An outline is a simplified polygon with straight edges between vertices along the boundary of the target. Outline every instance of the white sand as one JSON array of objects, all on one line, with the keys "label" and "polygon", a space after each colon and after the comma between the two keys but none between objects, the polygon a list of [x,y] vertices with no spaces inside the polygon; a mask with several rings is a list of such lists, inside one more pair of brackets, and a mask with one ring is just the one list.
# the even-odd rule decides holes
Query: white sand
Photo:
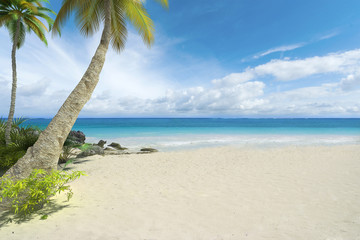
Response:
[{"label": "white sand", "polygon": [[356,240],[360,239],[360,146],[349,146],[293,147],[261,149],[241,149],[228,147],[181,152],[123,156],[89,157],[87,162],[75,165],[76,169],[86,171],[89,175],[73,183],[74,196],[67,207],[51,214],[44,222],[37,215],[35,219],[19,224],[7,224],[0,229],[0,240],[22,239],[41,239],[66,240],[77,239],[166,240],[275,239],[299,239]]}]

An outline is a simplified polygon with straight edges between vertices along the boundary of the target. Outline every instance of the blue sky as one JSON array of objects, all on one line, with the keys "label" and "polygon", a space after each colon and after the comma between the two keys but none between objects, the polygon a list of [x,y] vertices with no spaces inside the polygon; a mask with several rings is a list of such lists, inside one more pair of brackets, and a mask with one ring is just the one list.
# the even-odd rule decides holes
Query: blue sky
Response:
[{"label": "blue sky", "polygon": [[[98,85],[92,98],[82,111],[79,117],[360,117],[360,13],[360,1],[356,0],[303,0],[299,1],[279,0],[234,0],[212,1],[169,0],[170,7],[167,11],[154,1],[146,0],[146,6],[155,24],[155,43],[150,50],[144,45],[134,29],[130,25],[126,48],[120,55],[110,50]],[[99,41],[100,33],[90,38],[81,37],[71,17],[63,29],[61,38],[48,36],[49,46],[45,47],[34,35],[28,35],[25,44],[17,53],[19,81],[16,116],[37,117],[52,117],[82,76]],[[2,67],[0,71],[0,116],[7,117],[10,98],[11,76],[10,42],[7,31],[0,28],[0,63]],[[50,0],[51,6],[56,12],[60,7],[60,1]]]}]

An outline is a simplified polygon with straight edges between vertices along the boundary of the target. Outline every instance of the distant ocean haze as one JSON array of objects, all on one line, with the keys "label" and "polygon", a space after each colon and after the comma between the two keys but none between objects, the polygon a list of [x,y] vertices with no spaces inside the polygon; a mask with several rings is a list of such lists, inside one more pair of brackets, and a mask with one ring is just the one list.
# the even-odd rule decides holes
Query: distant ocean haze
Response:
[{"label": "distant ocean haze", "polygon": [[[356,118],[309,118],[275,119],[231,118],[227,119],[223,118],[79,118],[74,125],[73,130],[79,130],[85,133],[87,142],[95,143],[102,139],[108,142],[117,142],[126,147],[136,149],[142,147],[153,147],[163,151],[230,145],[243,146],[251,145],[264,146],[299,145],[312,145],[316,144],[325,145],[354,144],[360,144],[360,119]],[[44,129],[52,119],[29,119],[25,124],[34,125]]]}]

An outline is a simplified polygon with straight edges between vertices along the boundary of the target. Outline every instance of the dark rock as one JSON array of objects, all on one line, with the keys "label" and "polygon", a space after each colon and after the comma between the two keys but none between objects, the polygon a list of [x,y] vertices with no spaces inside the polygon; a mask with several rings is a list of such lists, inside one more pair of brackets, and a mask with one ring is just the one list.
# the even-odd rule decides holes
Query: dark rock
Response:
[{"label": "dark rock", "polygon": [[115,143],[113,142],[109,145],[107,146],[109,146],[116,149],[121,150],[125,150],[128,148],[120,147],[122,146],[118,143]]},{"label": "dark rock", "polygon": [[153,148],[143,148],[139,150],[143,153],[149,153],[158,152],[158,150]]},{"label": "dark rock", "polygon": [[106,143],[106,141],[102,140],[101,140],[96,144],[99,146],[103,148]]},{"label": "dark rock", "polygon": [[102,147],[95,145],[93,145],[93,146],[77,155],[77,158],[81,158],[95,155],[104,155],[104,149]]},{"label": "dark rock", "polygon": [[71,131],[68,136],[65,142],[65,145],[81,145],[85,143],[85,140],[86,138],[84,133],[80,131]]}]

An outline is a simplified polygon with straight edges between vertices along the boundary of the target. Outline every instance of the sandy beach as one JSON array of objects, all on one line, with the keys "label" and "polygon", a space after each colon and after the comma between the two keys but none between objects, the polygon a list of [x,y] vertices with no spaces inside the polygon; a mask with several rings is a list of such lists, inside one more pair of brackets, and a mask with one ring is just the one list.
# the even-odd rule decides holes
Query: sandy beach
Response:
[{"label": "sandy beach", "polygon": [[75,197],[69,202],[63,202],[64,196],[55,198],[59,207],[54,206],[47,220],[40,220],[38,215],[29,221],[2,225],[0,229],[0,239],[13,240],[39,239],[66,240],[77,239],[98,240],[102,239],[141,240],[186,240],[297,239],[360,240],[360,145],[345,145],[343,146],[327,146],[264,148],[247,148],[225,147],[186,151],[135,155],[107,156],[95,156],[86,158],[71,166],[73,169],[85,171],[89,176],[82,178],[71,184]]}]

